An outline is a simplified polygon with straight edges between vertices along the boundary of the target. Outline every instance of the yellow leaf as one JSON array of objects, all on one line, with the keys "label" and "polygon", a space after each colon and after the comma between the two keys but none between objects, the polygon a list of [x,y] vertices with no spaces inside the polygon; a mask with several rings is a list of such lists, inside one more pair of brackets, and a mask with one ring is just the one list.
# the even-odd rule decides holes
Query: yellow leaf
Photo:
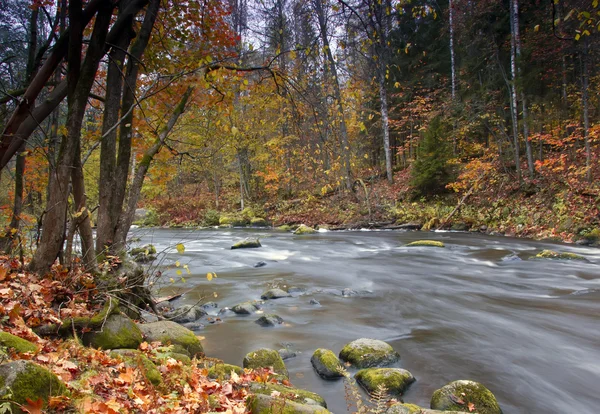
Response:
[{"label": "yellow leaf", "polygon": [[239,131],[237,127],[233,126],[232,128],[231,126],[231,132],[233,136],[236,136],[237,135]]},{"label": "yellow leaf", "polygon": [[180,262],[178,261],[176,261],[175,264],[176,267],[180,267]]},{"label": "yellow leaf", "polygon": [[178,253],[183,254],[185,251],[185,247],[182,243],[178,243],[176,246],[176,249]]},{"label": "yellow leaf", "polygon": [[176,272],[177,275],[181,276],[182,274],[182,273],[181,269],[177,269]]},{"label": "yellow leaf", "polygon": [[213,274],[209,272],[206,276],[208,281],[212,281],[213,277]]}]

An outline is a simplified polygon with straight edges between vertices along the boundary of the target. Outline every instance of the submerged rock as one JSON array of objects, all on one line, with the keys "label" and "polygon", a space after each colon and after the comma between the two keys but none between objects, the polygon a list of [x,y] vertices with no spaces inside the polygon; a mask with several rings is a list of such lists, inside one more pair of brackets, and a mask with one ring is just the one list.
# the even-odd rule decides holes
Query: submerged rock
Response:
[{"label": "submerged rock", "polygon": [[180,323],[189,323],[194,322],[203,317],[207,315],[207,313],[202,306],[185,305],[177,309],[164,313],[164,317],[175,322]]},{"label": "submerged rock", "polygon": [[438,247],[442,248],[446,246],[443,242],[431,240],[420,240],[409,243],[405,246],[412,247],[422,246],[429,247]]},{"label": "submerged rock", "polygon": [[234,313],[239,314],[245,315],[254,313],[260,309],[257,303],[255,302],[243,302],[232,307],[231,309]]},{"label": "submerged rock", "polygon": [[141,331],[131,319],[121,314],[111,314],[106,319],[103,325],[97,330],[84,333],[81,339],[85,345],[106,350],[111,349],[137,349],[143,340]]},{"label": "submerged rock", "polygon": [[475,413],[484,414],[503,414],[494,395],[484,386],[478,382],[466,380],[459,380],[450,383],[435,391],[431,399],[430,408],[443,411],[450,411],[469,412],[468,404],[473,404]]},{"label": "submerged rock", "polygon": [[266,266],[268,264],[264,261],[260,261],[256,263],[253,266],[254,268],[258,268]]},{"label": "submerged rock", "polygon": [[173,345],[173,352],[182,353],[192,357],[203,355],[203,348],[200,341],[192,331],[172,321],[160,321],[152,323],[138,325],[147,342],[159,341],[166,345]]},{"label": "submerged rock", "polygon": [[317,306],[321,306],[320,302],[317,300],[313,298],[312,298],[309,303],[312,305]]},{"label": "submerged rock", "polygon": [[294,234],[299,235],[308,234],[312,234],[317,233],[317,230],[304,224],[301,224],[294,232]]},{"label": "submerged rock", "polygon": [[263,348],[247,353],[243,360],[243,367],[251,369],[264,368],[270,368],[280,377],[286,379],[288,378],[288,372],[282,359],[278,352],[274,350],[266,348]]},{"label": "submerged rock", "polygon": [[266,327],[272,327],[283,324],[283,319],[277,315],[273,314],[268,314],[262,316],[254,322],[261,326]]},{"label": "submerged rock", "polygon": [[246,401],[248,408],[252,414],[268,414],[272,413],[283,414],[326,414],[330,413],[328,410],[318,405],[300,404],[289,400],[280,396],[277,397],[269,395],[259,394],[255,394],[248,397]]},{"label": "submerged rock", "polygon": [[214,309],[218,308],[218,304],[215,302],[207,302],[201,305],[202,309],[206,310],[210,309]]},{"label": "submerged rock", "polygon": [[307,390],[290,387],[281,384],[269,383],[251,383],[250,391],[257,394],[267,395],[271,396],[274,392],[277,393],[284,398],[295,403],[317,406],[327,408],[326,402],[322,396]]},{"label": "submerged rock", "polygon": [[367,368],[356,373],[355,377],[357,381],[367,392],[372,393],[376,391],[380,386],[384,386],[389,394],[400,396],[415,380],[412,374],[406,370],[398,368]]},{"label": "submerged rock", "polygon": [[35,352],[38,350],[38,346],[33,343],[29,341],[19,337],[6,332],[0,332],[0,346],[10,349],[19,354],[29,352]]},{"label": "submerged rock", "polygon": [[373,339],[361,338],[345,345],[340,352],[339,356],[341,360],[349,363],[358,368],[367,368],[376,366],[387,365],[395,362],[401,357],[390,345],[383,341]]},{"label": "submerged rock", "polygon": [[542,259],[565,260],[575,260],[586,261],[587,259],[580,255],[574,253],[564,252],[558,252],[550,250],[544,250],[533,257],[536,259]]},{"label": "submerged rock", "polygon": [[272,299],[277,299],[287,297],[291,297],[292,295],[286,291],[283,290],[278,288],[268,290],[261,295],[261,299],[265,300]]},{"label": "submerged rock", "polygon": [[261,247],[261,244],[258,238],[247,238],[243,240],[238,242],[231,246],[231,249],[252,248],[257,248]]},{"label": "submerged rock", "polygon": [[281,348],[283,349],[279,349],[278,352],[282,359],[285,361],[285,360],[293,358],[297,356],[297,352],[294,351],[287,348]]},{"label": "submerged rock", "polygon": [[335,379],[343,377],[341,370],[342,366],[338,358],[331,350],[320,348],[313,353],[311,359],[311,363],[318,375],[325,379]]}]

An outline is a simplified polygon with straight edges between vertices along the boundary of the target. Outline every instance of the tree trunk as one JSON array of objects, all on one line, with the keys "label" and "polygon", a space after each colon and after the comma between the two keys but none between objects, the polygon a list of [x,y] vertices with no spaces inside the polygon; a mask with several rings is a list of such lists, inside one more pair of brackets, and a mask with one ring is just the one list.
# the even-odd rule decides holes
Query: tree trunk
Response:
[{"label": "tree trunk", "polygon": [[513,132],[514,158],[517,177],[519,185],[522,185],[522,177],[520,163],[520,147],[518,127],[518,109],[517,86],[517,69],[516,38],[515,27],[518,26],[518,9],[515,11],[515,2],[518,6],[518,0],[511,0],[510,7],[511,44],[511,73],[512,77],[511,94],[511,113]]},{"label": "tree trunk", "polygon": [[584,37],[584,47],[581,59],[582,63],[582,77],[581,81],[582,89],[583,123],[584,131],[584,138],[586,157],[586,180],[591,183],[592,179],[591,162],[591,150],[589,130],[590,126],[589,115],[589,61],[588,63],[589,55],[589,42],[588,37]]},{"label": "tree trunk", "polygon": [[449,27],[450,37],[449,42],[450,46],[451,68],[451,94],[452,100],[454,103],[456,96],[456,71],[455,60],[454,37],[454,5],[453,0],[449,0]]},{"label": "tree trunk", "polygon": [[393,178],[392,163],[390,145],[389,120],[387,94],[385,83],[385,72],[386,68],[382,67],[379,71],[379,92],[380,98],[381,116],[383,135],[384,150],[386,163],[386,173],[387,179],[390,184],[393,183]]}]

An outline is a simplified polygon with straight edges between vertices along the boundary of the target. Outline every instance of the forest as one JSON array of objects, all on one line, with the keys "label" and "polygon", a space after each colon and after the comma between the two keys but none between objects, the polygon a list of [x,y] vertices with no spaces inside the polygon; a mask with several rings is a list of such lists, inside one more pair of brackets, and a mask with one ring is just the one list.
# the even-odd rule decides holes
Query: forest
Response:
[{"label": "forest", "polygon": [[[0,394],[0,410],[82,410],[88,412],[158,412],[168,405],[173,412],[246,411],[244,381],[265,380],[273,371],[243,371],[229,375],[217,386],[205,376],[210,364],[184,370],[155,343],[142,342],[141,355],[160,360],[159,369],[174,375],[159,386],[178,390],[181,401],[153,389],[133,387],[141,373],[115,364],[113,356],[61,339],[39,339],[37,329],[70,318],[72,325],[61,336],[81,330],[82,338],[102,320],[119,313],[106,297],[146,304],[149,292],[126,265],[132,227],[203,228],[308,226],[322,229],[399,228],[464,231],[569,242],[588,247],[600,243],[600,196],[598,159],[600,74],[596,68],[600,43],[600,8],[598,0],[192,0],[5,0],[0,3],[0,310],[2,330],[33,341],[39,363],[49,367],[65,381],[77,380],[85,360],[98,364],[90,389],[111,377],[111,384],[94,399],[83,384],[56,398],[21,401],[16,407]],[[61,303],[67,295],[73,305],[63,309]],[[463,403],[466,412],[484,408]],[[68,361],[74,352],[79,362]]]}]

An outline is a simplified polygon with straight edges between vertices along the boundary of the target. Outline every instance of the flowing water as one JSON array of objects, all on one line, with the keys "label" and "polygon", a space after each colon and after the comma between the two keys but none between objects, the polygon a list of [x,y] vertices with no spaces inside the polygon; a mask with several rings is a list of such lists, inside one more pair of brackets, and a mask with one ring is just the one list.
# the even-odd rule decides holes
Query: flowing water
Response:
[{"label": "flowing water", "polygon": [[[459,233],[432,233],[381,231],[329,232],[303,236],[267,230],[162,230],[135,229],[134,234],[141,237],[141,244],[150,242],[165,253],[160,257],[165,287],[160,294],[189,290],[175,305],[194,304],[200,300],[217,302],[220,308],[255,299],[271,286],[299,287],[305,290],[305,294],[265,302],[264,313],[277,313],[286,323],[276,328],[263,328],[254,323],[259,315],[225,315],[220,323],[208,324],[196,333],[205,337],[203,344],[207,355],[240,365],[245,354],[260,347],[277,349],[287,346],[300,354],[286,361],[292,384],[322,394],[333,413],[347,413],[343,381],[330,382],[320,379],[312,369],[310,358],[315,349],[322,347],[338,352],[345,343],[363,337],[385,340],[401,354],[400,366],[411,371],[418,380],[405,392],[404,401],[427,407],[433,391],[453,380],[470,379],[482,382],[495,394],[505,413],[599,413],[600,407],[600,250],[564,244]],[[584,255],[590,262],[526,260],[546,248]],[[246,237],[260,237],[263,248],[230,250],[231,244]],[[424,238],[443,241],[447,248],[405,247],[405,243]],[[191,274],[176,275],[175,261],[189,267]],[[357,292],[347,298],[340,294],[345,287]],[[178,243],[185,244],[185,252],[179,255],[174,247]],[[219,277],[208,282],[206,272],[215,272]],[[265,267],[253,268],[258,261],[266,262]],[[309,304],[313,298],[320,302],[320,306]]]}]

